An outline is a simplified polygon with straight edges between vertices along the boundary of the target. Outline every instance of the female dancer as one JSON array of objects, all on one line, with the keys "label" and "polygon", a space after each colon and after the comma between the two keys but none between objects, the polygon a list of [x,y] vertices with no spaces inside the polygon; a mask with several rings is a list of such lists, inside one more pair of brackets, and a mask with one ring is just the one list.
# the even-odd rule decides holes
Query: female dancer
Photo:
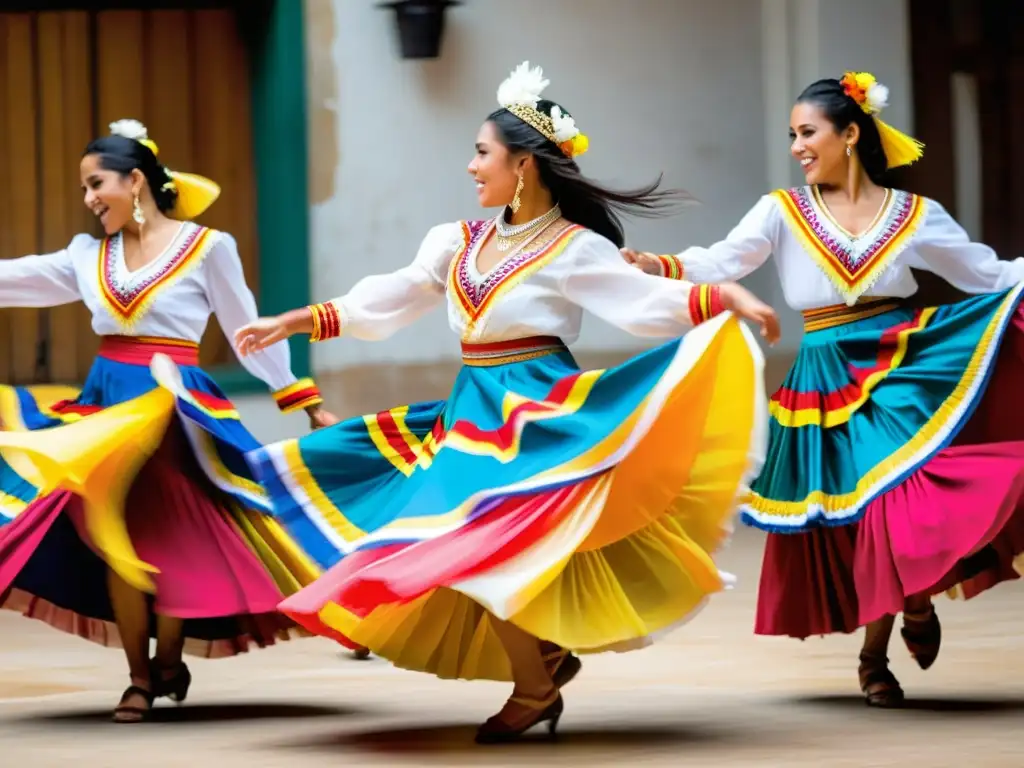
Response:
[{"label": "female dancer", "polygon": [[[100,240],[81,233],[59,252],[0,261],[0,306],[47,307],[82,300],[91,311],[93,330],[103,337],[99,353],[81,392],[55,392],[53,388],[0,387],[0,447],[6,460],[0,474],[0,605],[95,642],[124,647],[132,681],[114,712],[116,723],[144,721],[156,696],[184,700],[191,680],[182,651],[210,658],[230,655],[287,638],[291,624],[275,610],[282,597],[315,578],[318,570],[266,514],[269,500],[252,478],[242,455],[258,446],[225,396],[198,366],[198,343],[212,312],[228,334],[257,317],[255,302],[245,283],[233,238],[189,221],[215,201],[220,188],[203,177],[169,171],[157,160],[157,148],[139,122],[125,119],[111,125],[112,135],[90,143],[80,164],[85,205],[98,217],[107,236]],[[314,426],[332,423],[313,382],[293,377],[286,343],[243,361],[248,370],[269,384],[282,411],[306,408]],[[181,398],[177,401],[150,376],[149,361],[159,352],[180,364]],[[148,657],[151,634],[157,641],[155,660]]]},{"label": "female dancer", "polygon": [[[1001,262],[990,248],[973,242],[936,201],[884,186],[885,170],[917,160],[922,146],[879,119],[888,91],[868,73],[847,73],[842,79],[816,81],[801,94],[791,116],[792,153],[806,173],[808,186],[766,194],[722,243],[665,257],[625,250],[625,258],[652,273],[713,283],[741,278],[758,268],[774,253],[788,304],[803,312],[806,334],[789,377],[772,399],[768,459],[741,514],[744,522],[768,531],[755,632],[801,638],[867,626],[858,672],[868,705],[890,707],[901,705],[904,692],[888,668],[887,650],[895,614],[903,612],[902,638],[921,669],[929,668],[938,655],[942,630],[930,597],[947,590],[969,598],[1021,572],[1020,552],[1024,551],[1024,413],[1009,405],[1024,385],[1024,258]],[[910,268],[932,271],[975,298],[948,306],[914,309],[902,301],[918,290]]]},{"label": "female dancer", "polygon": [[[509,741],[542,721],[554,732],[563,705],[559,690],[580,668],[568,651],[626,650],[683,620],[724,584],[711,556],[726,534],[741,484],[762,459],[761,357],[753,337],[726,309],[757,322],[772,342],[779,332],[775,313],[737,285],[710,288],[658,281],[626,266],[617,252],[623,229],[612,208],[650,213],[669,198],[654,184],[632,193],[609,191],[582,176],[575,159],[588,145],[567,111],[540,96],[547,83],[540,70],[522,64],[498,90],[499,109],[482,125],[470,169],[482,206],[504,209],[496,219],[438,226],[429,232],[412,264],[396,272],[363,279],[343,298],[247,325],[235,337],[243,355],[300,332],[315,341],[344,334],[365,339],[384,339],[447,299],[450,326],[461,336],[464,366],[447,401],[398,407],[258,450],[251,460],[285,525],[328,573],[281,605],[284,612],[313,632],[365,647],[398,665],[448,678],[514,680],[513,697],[477,733],[480,742]],[[564,345],[577,339],[583,308],[638,336],[675,337],[699,323],[695,330],[610,370],[580,371]]]}]

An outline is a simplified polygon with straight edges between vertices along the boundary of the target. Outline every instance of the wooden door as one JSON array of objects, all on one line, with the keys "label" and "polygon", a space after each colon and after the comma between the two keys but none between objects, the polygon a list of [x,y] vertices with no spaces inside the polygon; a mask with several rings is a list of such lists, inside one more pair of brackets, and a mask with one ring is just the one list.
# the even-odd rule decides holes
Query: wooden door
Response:
[{"label": "wooden door", "polygon": [[[257,291],[258,267],[248,57],[234,12],[226,7],[186,10],[97,10],[0,13],[0,259],[61,249],[77,232],[101,233],[97,223],[83,206],[78,167],[83,150],[90,139],[107,133],[112,120],[131,117],[144,121],[167,167],[205,174],[222,185],[222,196],[199,222],[231,233],[237,240],[249,286]],[[89,315],[80,304],[52,309],[0,310],[0,383],[81,382],[86,374],[98,343],[90,328]],[[233,353],[213,318],[202,343],[205,366],[231,362]]]}]

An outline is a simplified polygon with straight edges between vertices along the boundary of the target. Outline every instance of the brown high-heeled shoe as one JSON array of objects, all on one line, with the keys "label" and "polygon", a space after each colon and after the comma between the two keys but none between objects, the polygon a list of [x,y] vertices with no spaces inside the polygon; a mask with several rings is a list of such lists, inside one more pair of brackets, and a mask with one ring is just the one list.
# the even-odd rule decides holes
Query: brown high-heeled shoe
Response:
[{"label": "brown high-heeled shoe", "polygon": [[510,701],[530,710],[536,715],[524,722],[509,723],[501,719],[500,714],[492,716],[478,729],[475,739],[477,744],[497,744],[510,743],[520,740],[527,731],[540,724],[547,723],[549,738],[555,738],[557,726],[564,709],[564,702],[558,689],[554,689],[550,695],[542,700],[513,696]]},{"label": "brown high-heeled shoe", "polygon": [[904,612],[901,635],[906,646],[911,655],[922,670],[927,670],[933,665],[940,651],[942,634],[939,620],[935,609],[933,605],[927,611],[919,613],[910,613]]}]

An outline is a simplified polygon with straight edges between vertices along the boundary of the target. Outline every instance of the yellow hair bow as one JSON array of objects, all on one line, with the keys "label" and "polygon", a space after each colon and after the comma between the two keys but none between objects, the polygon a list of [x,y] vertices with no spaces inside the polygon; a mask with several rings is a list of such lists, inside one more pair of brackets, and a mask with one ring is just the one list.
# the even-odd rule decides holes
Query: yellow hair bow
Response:
[{"label": "yellow hair bow", "polygon": [[[177,190],[176,205],[167,213],[171,218],[182,220],[192,220],[207,210],[219,197],[221,190],[220,186],[212,180],[201,175],[167,170],[168,181],[163,187]],[[110,125],[111,133],[133,139],[148,148],[155,156],[159,156],[159,146],[149,138],[145,126],[135,120],[120,120]]]},{"label": "yellow hair bow", "polygon": [[921,158],[923,154],[924,144],[884,122],[880,117],[880,113],[888,104],[888,88],[877,81],[871,73],[863,72],[846,72],[840,82],[845,93],[859,105],[864,112],[872,117],[878,130],[889,169],[911,164]]}]

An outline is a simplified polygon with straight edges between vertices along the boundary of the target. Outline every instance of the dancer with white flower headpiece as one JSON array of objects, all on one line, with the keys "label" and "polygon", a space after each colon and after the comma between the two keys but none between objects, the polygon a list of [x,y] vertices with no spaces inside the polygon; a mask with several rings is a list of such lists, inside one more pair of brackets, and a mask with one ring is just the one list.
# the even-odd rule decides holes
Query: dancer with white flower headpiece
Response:
[{"label": "dancer with white flower headpiece", "polygon": [[[792,153],[804,169],[808,186],[766,194],[723,242],[668,257],[625,250],[625,257],[650,273],[713,283],[743,278],[775,255],[787,303],[803,313],[806,334],[788,378],[772,399],[768,460],[740,514],[746,523],[768,531],[757,610],[756,633],[802,637],[867,628],[858,670],[867,704],[891,708],[903,704],[904,692],[888,666],[888,645],[896,614],[903,612],[902,639],[919,666],[927,670],[938,656],[942,634],[931,596],[944,592],[969,598],[1024,571],[1024,411],[1015,404],[1024,386],[1024,257],[1002,262],[988,246],[974,243],[938,202],[886,186],[886,170],[918,160],[923,146],[879,119],[889,92],[868,73],[852,72],[808,86],[791,114]],[[948,306],[915,308],[905,301],[918,290],[911,268],[931,271],[974,298]]]},{"label": "dancer with white flower headpiece", "polygon": [[[217,199],[220,188],[207,178],[168,170],[158,161],[158,148],[139,121],[124,120],[111,124],[111,135],[90,142],[79,165],[85,205],[97,216],[107,236],[76,235],[62,251],[0,261],[0,307],[51,307],[82,300],[92,314],[92,327],[103,341],[82,391],[51,387],[0,387],[0,606],[101,644],[124,648],[132,681],[113,713],[116,723],[146,720],[156,696],[184,700],[191,680],[182,652],[209,658],[232,655],[288,637],[295,625],[276,612],[281,598],[314,579],[319,570],[267,514],[271,504],[245,463],[244,454],[260,445],[242,425],[232,404],[198,365],[198,345],[212,313],[228,335],[258,316],[232,237],[191,222]],[[250,372],[267,383],[282,411],[307,410],[314,427],[332,423],[314,383],[292,375],[287,344],[280,343],[242,361]],[[155,382],[150,363],[175,378],[176,398]],[[156,637],[156,658],[149,659],[150,636]]]},{"label": "dancer with white flower headpiece", "polygon": [[[460,335],[464,365],[447,400],[397,407],[259,450],[250,459],[285,525],[328,573],[281,605],[282,611],[313,632],[370,650],[399,666],[447,678],[513,680],[513,697],[478,732],[479,742],[509,741],[545,721],[553,733],[563,706],[560,691],[581,668],[576,652],[632,649],[687,618],[727,582],[711,558],[727,534],[739,493],[763,460],[764,412],[761,356],[754,338],[735,316],[752,319],[773,342],[779,330],[774,312],[736,284],[716,288],[658,280],[626,266],[619,254],[624,232],[614,211],[654,213],[674,199],[655,183],[634,192],[610,191],[582,175],[576,159],[589,145],[567,110],[541,96],[548,83],[541,70],[522,64],[498,90],[499,108],[482,124],[470,169],[482,207],[501,207],[495,219],[444,224],[429,231],[412,263],[397,272],[365,278],[343,297],[248,325],[236,334],[240,352],[247,355],[296,333],[317,341],[342,336],[382,340],[446,302],[450,327]],[[673,340],[610,370],[579,370],[566,346],[577,339],[584,309],[635,335]]]}]

